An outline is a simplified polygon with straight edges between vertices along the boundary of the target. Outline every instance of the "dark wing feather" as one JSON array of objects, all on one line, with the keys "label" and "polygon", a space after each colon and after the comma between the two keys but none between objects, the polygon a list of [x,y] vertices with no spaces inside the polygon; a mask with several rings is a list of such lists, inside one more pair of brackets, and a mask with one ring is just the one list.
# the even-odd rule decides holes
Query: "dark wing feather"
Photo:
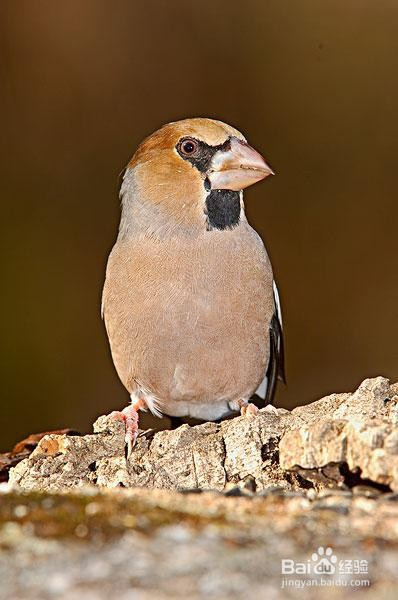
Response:
[{"label": "dark wing feather", "polygon": [[265,400],[265,405],[272,404],[276,389],[277,380],[279,379],[286,383],[284,363],[284,347],[282,326],[276,311],[271,320],[269,332],[270,334],[270,353],[268,366],[266,375],[267,379],[267,388]]}]

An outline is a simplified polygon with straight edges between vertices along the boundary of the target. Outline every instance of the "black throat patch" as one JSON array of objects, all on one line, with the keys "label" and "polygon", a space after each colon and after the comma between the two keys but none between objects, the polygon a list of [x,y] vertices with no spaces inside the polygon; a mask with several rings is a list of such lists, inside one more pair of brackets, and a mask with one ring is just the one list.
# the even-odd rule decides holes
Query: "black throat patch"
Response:
[{"label": "black throat patch", "polygon": [[239,192],[230,190],[211,190],[206,199],[206,204],[205,213],[207,217],[207,228],[209,231],[213,229],[223,230],[228,229],[232,229],[239,224],[240,218],[240,199]]}]

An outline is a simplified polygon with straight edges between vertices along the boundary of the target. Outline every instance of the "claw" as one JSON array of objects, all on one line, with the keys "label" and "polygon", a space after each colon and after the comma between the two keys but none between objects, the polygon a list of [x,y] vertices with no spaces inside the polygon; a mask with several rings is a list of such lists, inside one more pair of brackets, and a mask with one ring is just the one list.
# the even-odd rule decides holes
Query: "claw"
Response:
[{"label": "claw", "polygon": [[126,446],[125,453],[127,462],[129,460],[136,442],[138,435],[138,422],[139,416],[137,410],[142,407],[139,405],[131,405],[120,411],[113,411],[110,416],[114,419],[120,420],[124,421],[125,425],[125,440]]},{"label": "claw", "polygon": [[131,455],[132,451],[136,444],[138,436],[138,421],[136,424],[136,428],[132,427],[126,428],[125,440],[126,446],[126,458],[128,461]]},{"label": "claw", "polygon": [[125,438],[126,446],[126,460],[129,461],[133,448],[135,444],[135,441],[132,440],[126,436]]}]

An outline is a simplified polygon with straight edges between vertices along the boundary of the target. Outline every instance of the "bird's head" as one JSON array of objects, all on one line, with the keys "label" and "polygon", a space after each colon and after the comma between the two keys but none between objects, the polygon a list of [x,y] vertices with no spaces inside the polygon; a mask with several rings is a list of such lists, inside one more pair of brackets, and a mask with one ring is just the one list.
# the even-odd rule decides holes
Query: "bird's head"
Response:
[{"label": "bird's head", "polygon": [[121,190],[123,205],[121,233],[136,221],[136,226],[154,233],[164,232],[177,225],[188,232],[218,229],[231,229],[239,223],[242,209],[242,190],[273,173],[261,155],[248,144],[240,132],[223,122],[204,118],[193,118],[167,124],[144,140],[135,153],[126,170]]}]

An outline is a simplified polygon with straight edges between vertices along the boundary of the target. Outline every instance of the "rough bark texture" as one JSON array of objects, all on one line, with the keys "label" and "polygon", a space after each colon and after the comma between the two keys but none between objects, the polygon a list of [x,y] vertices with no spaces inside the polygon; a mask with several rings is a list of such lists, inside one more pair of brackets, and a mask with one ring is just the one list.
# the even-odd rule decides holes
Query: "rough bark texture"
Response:
[{"label": "rough bark texture", "polygon": [[11,470],[11,481],[28,490],[60,490],[91,483],[107,487],[121,486],[172,489],[211,489],[220,491],[237,484],[260,491],[274,485],[288,489],[330,486],[349,487],[364,481],[398,492],[398,386],[381,377],[364,381],[354,394],[334,394],[311,404],[289,411],[279,408],[276,415],[264,409],[255,417],[240,417],[217,424],[209,423],[193,427],[184,425],[175,430],[145,433],[140,436],[130,460],[125,461],[124,423],[101,416],[94,425],[94,434],[85,436],[49,435],[40,440],[32,454]]},{"label": "rough bark texture", "polygon": [[[85,436],[51,435],[44,436],[30,455],[11,470],[11,484],[0,484],[0,597],[15,600],[107,600],[114,595],[118,600],[211,599],[305,598],[335,600],[352,598],[353,591],[363,600],[398,598],[398,483],[397,462],[398,386],[381,377],[364,381],[354,394],[336,394],[289,412],[280,408],[275,415],[264,410],[254,418],[238,418],[218,424],[212,423],[141,435],[128,464],[124,457],[123,424],[100,416],[95,425],[95,434]],[[281,565],[286,558],[312,567],[312,572],[282,576]],[[328,552],[333,554],[335,572],[322,575],[314,573],[314,566]],[[366,570],[359,574],[354,566],[365,560]],[[352,566],[341,572],[341,564]]]}]

